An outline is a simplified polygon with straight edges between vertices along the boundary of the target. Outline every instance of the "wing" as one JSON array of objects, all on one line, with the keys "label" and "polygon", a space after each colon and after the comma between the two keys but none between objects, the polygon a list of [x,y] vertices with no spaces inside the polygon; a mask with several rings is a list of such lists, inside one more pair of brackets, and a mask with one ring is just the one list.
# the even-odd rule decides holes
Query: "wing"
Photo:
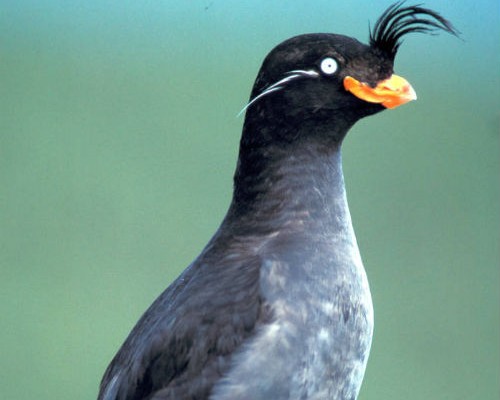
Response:
[{"label": "wing", "polygon": [[106,370],[100,386],[99,400],[146,399],[202,399],[207,397],[214,384],[229,367],[231,355],[248,337],[252,336],[257,326],[265,319],[259,289],[259,279],[260,259],[252,258],[243,262],[227,261],[214,265],[208,261],[195,262],[170,286],[156,300],[140,319]]}]

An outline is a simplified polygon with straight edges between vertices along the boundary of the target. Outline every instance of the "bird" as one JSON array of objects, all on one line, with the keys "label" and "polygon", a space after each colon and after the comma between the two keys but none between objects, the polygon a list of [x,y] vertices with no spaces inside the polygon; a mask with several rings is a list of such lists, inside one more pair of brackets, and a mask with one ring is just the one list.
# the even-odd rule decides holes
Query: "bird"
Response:
[{"label": "bird", "polygon": [[458,36],[456,28],[435,10],[400,2],[389,5],[369,31],[369,43],[365,44],[349,36],[331,33],[307,33],[286,40],[271,50],[262,63],[246,106],[238,159],[233,181],[233,196],[223,221],[202,252],[152,304],[138,321],[106,369],[100,385],[98,400],[355,400],[360,390],[371,346],[374,318],[370,289],[351,221],[342,169],[342,143],[348,131],[360,119],[416,100],[416,93],[408,81],[393,73],[395,57],[405,35],[416,32],[431,33],[442,31]]}]

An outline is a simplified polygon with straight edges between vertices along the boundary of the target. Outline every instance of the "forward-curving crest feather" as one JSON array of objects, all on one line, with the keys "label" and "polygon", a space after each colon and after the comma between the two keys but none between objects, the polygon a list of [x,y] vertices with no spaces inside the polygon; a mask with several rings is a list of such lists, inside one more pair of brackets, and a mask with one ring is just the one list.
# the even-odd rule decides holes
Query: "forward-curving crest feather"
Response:
[{"label": "forward-curving crest feather", "polygon": [[370,28],[370,45],[384,52],[393,60],[402,41],[401,38],[406,34],[415,32],[424,33],[432,33],[439,30],[445,31],[458,37],[459,32],[455,29],[451,23],[436,12],[418,5],[403,7],[405,1],[401,1],[391,5],[380,17],[374,25],[373,32]]}]

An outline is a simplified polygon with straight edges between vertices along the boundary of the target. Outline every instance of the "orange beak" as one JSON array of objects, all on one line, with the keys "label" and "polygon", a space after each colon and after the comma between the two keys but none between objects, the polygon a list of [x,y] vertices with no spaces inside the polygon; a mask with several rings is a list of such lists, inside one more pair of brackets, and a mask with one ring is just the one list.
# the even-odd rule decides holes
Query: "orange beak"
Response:
[{"label": "orange beak", "polygon": [[345,89],[357,97],[368,102],[375,103],[380,103],[387,108],[394,108],[413,100],[417,99],[416,93],[410,84],[403,78],[394,74],[389,78],[379,82],[375,88],[373,88],[367,84],[359,81],[349,76],[345,77],[343,82]]}]

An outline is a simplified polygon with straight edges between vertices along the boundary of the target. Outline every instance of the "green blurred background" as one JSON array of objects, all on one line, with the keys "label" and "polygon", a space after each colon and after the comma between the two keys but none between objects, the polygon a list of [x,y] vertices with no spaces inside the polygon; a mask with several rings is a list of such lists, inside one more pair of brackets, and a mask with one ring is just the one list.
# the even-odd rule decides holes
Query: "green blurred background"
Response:
[{"label": "green blurred background", "polygon": [[[273,46],[295,34],[323,31],[341,33],[366,41],[369,19],[373,23],[390,1],[143,1],[2,1],[0,16],[0,399],[93,399],[105,367],[142,312],[201,250],[221,221],[229,202],[242,119],[235,116],[245,103],[262,59]],[[499,399],[499,236],[500,16],[498,1],[429,1],[425,4],[440,11],[463,32],[463,41],[444,34],[437,37],[416,35],[407,38],[398,55],[395,71],[413,83],[420,100],[364,120],[354,127],[344,145],[344,161],[351,211],[372,290],[376,316],[374,343],[360,399]]]}]

